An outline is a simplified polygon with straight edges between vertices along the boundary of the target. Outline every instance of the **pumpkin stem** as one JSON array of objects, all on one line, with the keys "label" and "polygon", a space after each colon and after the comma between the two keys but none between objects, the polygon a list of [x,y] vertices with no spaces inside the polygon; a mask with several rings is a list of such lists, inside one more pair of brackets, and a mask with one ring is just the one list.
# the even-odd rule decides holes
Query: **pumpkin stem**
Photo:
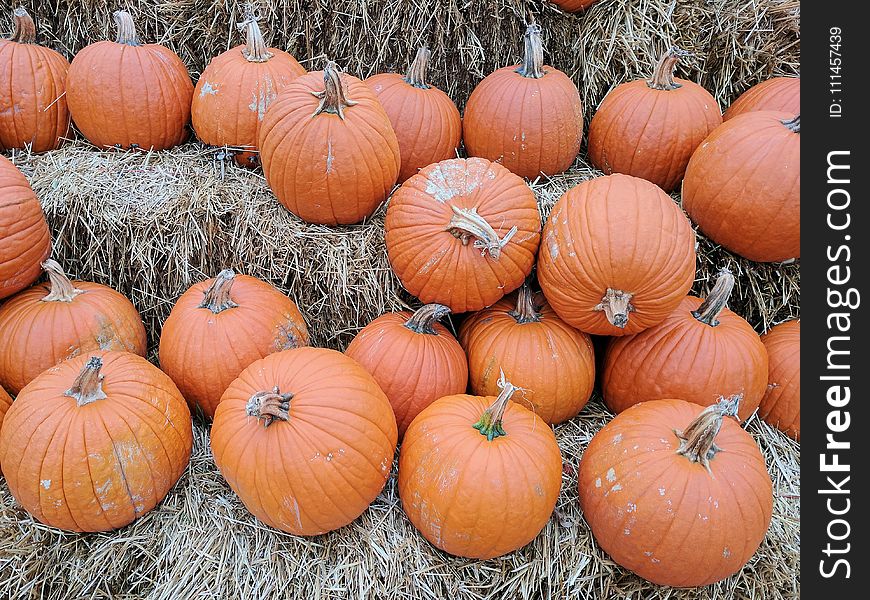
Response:
[{"label": "pumpkin stem", "polygon": [[204,293],[203,299],[198,308],[206,308],[217,314],[227,309],[234,308],[238,306],[231,298],[230,293],[234,282],[235,274],[231,269],[225,269],[219,273],[212,284]]},{"label": "pumpkin stem", "polygon": [[524,37],[524,57],[523,64],[515,70],[522,76],[529,78],[542,78],[545,74],[543,67],[543,47],[541,35],[542,30],[540,25],[533,20],[527,27]]},{"label": "pumpkin stem", "polygon": [[71,302],[78,295],[85,292],[83,290],[75,288],[71,281],[65,274],[59,263],[52,259],[48,259],[41,264],[44,271],[48,274],[50,282],[50,292],[40,300],[44,302]]},{"label": "pumpkin stem", "polygon": [[324,112],[338,115],[342,119],[344,119],[344,109],[356,105],[357,102],[347,98],[345,86],[341,79],[337,64],[333,61],[328,61],[324,68],[323,74],[325,87],[324,91],[320,92],[310,92],[317,98],[321,100],[318,107],[312,116],[316,116]]},{"label": "pumpkin stem", "polygon": [[405,82],[414,87],[422,89],[429,89],[430,86],[425,82],[425,78],[429,60],[431,53],[426,46],[421,46],[418,50],[415,57],[408,70],[404,79]]},{"label": "pumpkin stem", "polygon": [[726,307],[735,283],[735,279],[733,275],[727,268],[723,268],[719,272],[716,282],[704,301],[697,310],[692,311],[692,316],[702,323],[715,328],[719,323],[718,318],[724,308]]},{"label": "pumpkin stem", "polygon": [[483,257],[488,252],[496,260],[500,258],[500,253],[517,231],[517,227],[513,226],[502,239],[498,239],[498,234],[486,220],[478,214],[476,208],[465,209],[451,205],[453,214],[446,230],[456,237],[460,239],[463,245],[467,245],[471,238],[475,238],[473,246],[481,251]]},{"label": "pumpkin stem", "polygon": [[478,421],[472,426],[476,429],[490,441],[498,437],[507,435],[502,426],[502,419],[508,403],[515,392],[519,389],[506,380],[502,371],[498,383],[500,392],[493,404],[486,409]]},{"label": "pumpkin stem", "polygon": [[13,12],[13,34],[8,40],[12,42],[31,44],[36,42],[36,30],[34,22],[24,7],[18,7]]},{"label": "pumpkin stem", "polygon": [[140,44],[136,34],[135,25],[131,15],[126,11],[120,10],[113,13],[113,18],[117,27],[117,34],[115,42],[121,44],[133,46],[139,46]]},{"label": "pumpkin stem", "polygon": [[693,462],[700,463],[712,475],[709,462],[718,452],[723,451],[715,443],[715,439],[721,429],[723,418],[727,416],[736,417],[739,404],[743,394],[733,395],[728,398],[721,397],[719,402],[704,409],[688,426],[683,432],[673,430],[680,442],[680,447],[676,450],[677,454],[684,456]]},{"label": "pumpkin stem", "polygon": [[443,305],[434,303],[425,305],[415,311],[409,319],[405,322],[404,326],[413,332],[422,334],[435,335],[434,323],[444,317],[451,313],[451,309]]},{"label": "pumpkin stem", "polygon": [[789,130],[796,133],[800,133],[800,116],[798,113],[793,119],[785,121],[781,121]]},{"label": "pumpkin stem", "polygon": [[674,45],[666,51],[661,57],[655,68],[652,78],[647,80],[647,84],[651,89],[670,91],[681,87],[682,85],[674,81],[674,72],[678,63],[681,58],[688,57],[693,54]]},{"label": "pumpkin stem", "polygon": [[534,301],[534,295],[527,281],[518,290],[516,309],[507,313],[512,317],[520,324],[522,324],[541,321],[541,313],[538,311]]},{"label": "pumpkin stem", "polygon": [[613,325],[619,328],[624,328],[628,322],[629,318],[629,313],[636,310],[630,302],[633,294],[619,290],[608,288],[601,302],[592,309],[598,311],[604,311],[607,320]]},{"label": "pumpkin stem", "polygon": [[99,372],[103,365],[101,358],[96,356],[90,358],[77,377],[70,388],[64,392],[64,395],[75,399],[78,406],[84,406],[107,397],[102,387],[103,375]]},{"label": "pumpkin stem", "polygon": [[238,31],[246,31],[246,46],[242,53],[246,60],[250,62],[265,62],[272,58],[273,54],[269,52],[264,40],[261,30],[257,22],[258,18],[254,13],[254,5],[250,2],[245,4],[244,9],[244,20],[237,24]]},{"label": "pumpkin stem", "polygon": [[290,401],[295,395],[291,393],[280,394],[278,385],[270,391],[261,391],[256,393],[250,398],[246,404],[246,415],[260,419],[264,419],[264,427],[268,426],[277,419],[285,421],[289,421],[289,413]]}]

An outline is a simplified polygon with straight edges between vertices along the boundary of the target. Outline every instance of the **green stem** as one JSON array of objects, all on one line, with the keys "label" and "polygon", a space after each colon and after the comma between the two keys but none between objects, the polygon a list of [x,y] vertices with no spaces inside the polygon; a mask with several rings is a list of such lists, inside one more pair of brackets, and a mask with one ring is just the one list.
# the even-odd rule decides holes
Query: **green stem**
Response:
[{"label": "green stem", "polygon": [[495,438],[507,435],[502,424],[503,416],[509,401],[514,393],[519,389],[504,379],[503,372],[498,383],[501,391],[493,404],[487,408],[473,427],[486,437],[488,441],[493,441]]}]

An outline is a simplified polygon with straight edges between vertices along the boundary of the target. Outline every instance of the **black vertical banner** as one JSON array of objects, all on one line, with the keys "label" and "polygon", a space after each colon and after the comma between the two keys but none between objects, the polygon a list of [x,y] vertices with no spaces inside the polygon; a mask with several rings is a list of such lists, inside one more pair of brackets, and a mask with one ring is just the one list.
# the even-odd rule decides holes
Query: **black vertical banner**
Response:
[{"label": "black vertical banner", "polygon": [[866,182],[870,176],[863,123],[867,120],[866,104],[860,96],[866,74],[864,63],[870,44],[870,36],[858,12],[859,3],[832,2],[824,3],[803,3],[801,35],[802,245],[801,259],[802,281],[802,402],[801,467],[802,471],[801,530],[802,587],[808,598],[832,597],[847,598],[865,597],[868,538],[866,508],[870,466],[866,461],[870,433],[867,410],[870,373],[866,312],[870,309],[868,243],[870,222]]}]

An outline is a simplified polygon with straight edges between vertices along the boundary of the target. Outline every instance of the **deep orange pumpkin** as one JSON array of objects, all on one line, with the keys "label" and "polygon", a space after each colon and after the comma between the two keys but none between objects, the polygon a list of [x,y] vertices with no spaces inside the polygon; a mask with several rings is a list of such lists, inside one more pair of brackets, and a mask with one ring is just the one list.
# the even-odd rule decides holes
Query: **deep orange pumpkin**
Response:
[{"label": "deep orange pumpkin", "polygon": [[449,314],[449,308],[436,304],[428,304],[413,313],[406,311],[385,314],[376,318],[359,332],[348,346],[345,353],[363,366],[374,378],[388,398],[396,416],[400,441],[413,419],[426,407],[441,397],[465,392],[468,382],[468,367],[465,354],[457,339],[437,320]]},{"label": "deep orange pumpkin", "polygon": [[24,175],[6,157],[0,156],[0,299],[7,297],[28,286],[39,277],[41,270],[40,264],[49,254],[51,242],[48,226],[40,204]]},{"label": "deep orange pumpkin", "polygon": [[598,0],[550,0],[558,7],[567,12],[578,12],[588,8]]},{"label": "deep orange pumpkin", "polygon": [[230,486],[253,515],[270,526],[297,535],[317,535],[347,525],[363,513],[385,485],[391,470],[397,439],[396,422],[388,400],[373,378],[355,361],[334,350],[310,348],[298,348],[269,355],[246,368],[227,390],[218,406],[211,432],[211,445],[217,465]]},{"label": "deep orange pumpkin", "polygon": [[159,150],[172,147],[187,139],[193,86],[185,65],[173,51],[159,44],[139,44],[132,17],[125,11],[116,11],[113,15],[118,30],[116,41],[102,41],[91,44],[79,51],[72,60],[67,79],[67,102],[74,122],[83,135],[92,143],[101,148],[134,148]]},{"label": "deep orange pumpkin", "polygon": [[743,318],[726,308],[734,283],[734,276],[726,270],[722,272],[706,300],[691,296],[684,298],[675,311],[661,323],[635,335],[612,339],[605,355],[602,388],[605,401],[610,409],[618,413],[640,402],[665,398],[679,398],[704,406],[714,404],[722,397],[741,395],[739,419],[746,420],[758,407],[767,386],[768,359],[766,351],[758,335]]},{"label": "deep orange pumpkin", "polygon": [[246,275],[237,275],[231,270],[223,270],[217,277],[193,285],[178,299],[162,329],[159,348],[160,366],[176,383],[193,411],[200,409],[206,417],[212,418],[225,390],[249,364],[274,352],[309,345],[309,335],[303,318],[294,302],[268,283]]},{"label": "deep orange pumpkin", "polygon": [[234,157],[237,163],[243,166],[255,166],[260,162],[256,148],[258,131],[266,111],[283,89],[291,82],[307,72],[293,56],[281,50],[267,47],[251,5],[245,6],[245,19],[237,27],[246,33],[246,44],[237,46],[213,58],[201,75],[194,91],[191,109],[192,124],[198,138],[204,143],[215,146],[228,146],[236,150]]},{"label": "deep orange pumpkin", "polygon": [[775,77],[762,82],[750,88],[734,101],[724,114],[722,119],[727,120],[746,112],[765,110],[779,111],[796,115],[800,114],[800,77]]},{"label": "deep orange pumpkin", "polygon": [[695,270],[695,237],[688,220],[676,204],[660,188],[645,180],[627,175],[615,174],[585,181],[566,192],[555,205],[545,226],[538,261],[538,279],[545,296],[557,315],[569,324],[587,333],[602,335],[631,335],[662,322],[681,302],[693,283]]},{"label": "deep orange pumpkin", "polygon": [[485,78],[473,91],[466,105],[463,122],[463,137],[468,155],[500,162],[511,171],[523,177],[534,179],[541,174],[552,175],[564,171],[572,165],[579,151],[583,133],[583,112],[580,96],[576,86],[567,75],[551,66],[544,65],[540,26],[532,22],[525,33],[525,55],[523,64],[500,68]]},{"label": "deep orange pumpkin", "polygon": [[399,458],[398,488],[404,510],[412,524],[435,546],[451,554],[470,558],[489,559],[511,552],[531,542],[543,529],[554,509],[561,485],[562,465],[560,451],[552,430],[534,413],[510,400],[517,388],[505,382],[498,398],[458,395],[441,398],[418,415],[406,432]]},{"label": "deep orange pumpkin", "polygon": [[750,260],[761,262],[776,262],[800,256],[800,117],[772,111],[747,112],[722,124],[702,143],[689,162],[683,186],[683,207],[705,235],[732,252]]},{"label": "deep orange pumpkin", "polygon": [[12,397],[0,386],[0,430],[2,430],[2,426],[6,413],[11,406],[13,402]]},{"label": "deep orange pumpkin", "polygon": [[481,309],[494,303],[504,295],[520,286],[533,267],[540,238],[541,224],[534,193],[523,180],[500,165],[480,158],[446,160],[426,167],[403,184],[391,197],[385,220],[385,241],[392,268],[406,289],[425,303],[441,303],[457,313]]},{"label": "deep orange pumpkin", "polygon": [[753,438],[729,417],[737,412],[736,399],[725,400],[706,408],[685,401],[668,399],[641,403],[615,417],[593,437],[581,459],[578,479],[580,506],[597,542],[617,563],[655,584],[690,588],[715,583],[737,572],[749,561],[764,537],[771,519],[773,499],[772,483],[763,458]]},{"label": "deep orange pumpkin", "polygon": [[261,161],[267,181],[280,202],[290,211],[307,222],[331,225],[357,223],[372,214],[386,198],[396,182],[400,167],[400,154],[398,142],[389,119],[373,91],[359,79],[339,72],[336,63],[329,61],[322,72],[311,72],[293,81],[267,111],[258,134]]},{"label": "deep orange pumpkin", "polygon": [[800,442],[800,320],[792,320],[773,326],[761,339],[768,352],[769,360],[769,378],[766,392],[761,401],[759,413],[762,419]]},{"label": "deep orange pumpkin", "polygon": [[674,78],[674,71],[680,58],[688,53],[674,46],[664,53],[658,63],[651,79],[633,81],[619,85],[605,97],[591,121],[588,136],[588,155],[593,164],[607,174],[615,172],[628,174],[649,180],[668,192],[674,189],[683,177],[690,158],[697,147],[722,121],[720,109],[714,97],[701,86],[691,81]]},{"label": "deep orange pumpkin", "polygon": [[154,508],[175,484],[187,467],[192,445],[191,418],[184,399],[168,377],[142,357],[130,353],[114,351],[83,355],[62,363],[43,373],[22,390],[6,414],[0,438],[0,464],[10,490],[18,502],[41,523],[71,531],[106,531],[122,527]]},{"label": "deep orange pumpkin", "polygon": [[35,44],[36,32],[34,22],[24,8],[20,7],[13,11],[14,31],[10,39],[0,40],[0,68],[4,81],[0,88],[0,149],[24,148],[29,146],[32,152],[44,152],[58,147],[69,133],[70,117],[65,96],[66,80],[69,62],[57,51]]},{"label": "deep orange pumpkin", "polygon": [[589,336],[573,328],[560,319],[546,302],[541,294],[534,294],[526,283],[515,296],[504,298],[492,306],[477,312],[462,323],[459,334],[460,341],[468,356],[471,391],[478,396],[498,395],[498,382],[500,373],[522,390],[513,400],[528,407],[546,422],[553,424],[562,422],[578,414],[586,404],[591,395],[595,378],[595,363],[592,342]]},{"label": "deep orange pumpkin", "polygon": [[401,165],[398,182],[402,183],[424,167],[437,162],[455,157],[461,141],[462,124],[459,111],[450,97],[439,89],[426,83],[426,73],[430,52],[426,47],[421,47],[405,76],[394,73],[376,74],[365,81],[376,94],[389,118],[398,140],[401,158]]}]

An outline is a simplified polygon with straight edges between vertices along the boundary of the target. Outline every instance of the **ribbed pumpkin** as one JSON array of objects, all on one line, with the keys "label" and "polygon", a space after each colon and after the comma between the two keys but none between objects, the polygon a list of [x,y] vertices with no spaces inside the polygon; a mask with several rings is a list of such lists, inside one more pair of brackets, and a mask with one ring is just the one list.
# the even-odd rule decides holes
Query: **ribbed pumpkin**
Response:
[{"label": "ribbed pumpkin", "polygon": [[231,270],[223,270],[216,277],[193,285],[178,299],[163,327],[159,347],[160,366],[174,381],[195,412],[198,406],[206,417],[213,417],[222,395],[232,381],[251,363],[272,353],[308,345],[309,335],[303,318],[294,302],[268,283],[246,275],[237,275]]},{"label": "ribbed pumpkin", "polygon": [[557,315],[570,325],[590,334],[607,335],[630,335],[662,322],[684,298],[693,283],[695,270],[695,237],[688,220],[676,204],[660,188],[645,180],[627,175],[615,174],[585,181],[566,192],[555,205],[545,226],[538,261],[538,279],[545,296]]},{"label": "ribbed pumpkin", "polygon": [[24,175],[6,157],[0,156],[0,299],[7,297],[25,288],[38,278],[41,272],[40,263],[49,255],[51,242],[48,226],[40,204]]},{"label": "ribbed pumpkin", "polygon": [[297,535],[318,535],[347,525],[363,513],[385,485],[391,470],[397,439],[395,419],[387,399],[374,380],[357,362],[332,349],[300,348],[275,353],[253,363],[230,385],[219,404],[211,432],[211,445],[217,465],[230,486],[253,515],[270,526]]},{"label": "ribbed pumpkin", "polygon": [[389,119],[373,91],[359,79],[339,72],[336,63],[329,61],[322,72],[312,72],[298,78],[286,87],[267,112],[262,122],[258,136],[260,155],[266,179],[278,199],[287,209],[307,222],[331,225],[357,223],[372,214],[386,198],[396,182],[400,167],[400,154],[398,142]]},{"label": "ribbed pumpkin", "polygon": [[90,142],[99,147],[135,148],[159,150],[172,147],[187,139],[193,86],[185,65],[173,51],[159,44],[140,44],[131,15],[125,11],[117,11],[112,14],[117,27],[116,41],[102,41],[91,44],[79,51],[72,60],[67,79],[67,101],[73,120],[80,131]]},{"label": "ribbed pumpkin", "polygon": [[90,282],[69,280],[58,263],[50,258],[42,265],[49,278],[48,282],[35,285],[9,299],[0,308],[0,384],[15,394],[45,370],[65,360],[96,351],[125,351],[144,356],[147,350],[147,338],[142,320],[137,310],[127,298],[107,286]]},{"label": "ribbed pumpkin", "polygon": [[65,96],[66,80],[69,63],[62,55],[51,49],[36,44],[36,30],[33,20],[24,8],[20,7],[13,11],[14,32],[9,39],[0,40],[0,70],[3,74],[3,83],[0,87],[0,149],[24,148],[28,145],[32,152],[44,152],[58,147],[69,133],[70,117]]},{"label": "ribbed pumpkin", "polygon": [[578,12],[588,8],[598,0],[550,0],[558,7],[567,12]]},{"label": "ribbed pumpkin", "polygon": [[777,262],[800,257],[800,117],[773,111],[759,111],[742,114],[722,124],[702,143],[689,162],[683,186],[683,207],[704,234],[727,249],[747,259],[759,262]]},{"label": "ribbed pumpkin", "polygon": [[392,268],[406,289],[425,303],[441,303],[458,313],[483,309],[520,286],[533,267],[540,239],[541,223],[534,193],[523,180],[500,165],[481,158],[447,160],[428,166],[405,182],[391,197],[385,220],[385,241]]},{"label": "ribbed pumpkin", "polygon": [[590,337],[568,325],[557,316],[540,294],[534,294],[525,283],[514,297],[506,297],[489,308],[479,311],[463,322],[459,333],[460,341],[468,356],[471,391],[478,396],[497,396],[500,373],[522,390],[514,400],[528,407],[546,422],[553,424],[562,422],[578,414],[586,404],[591,395],[595,378],[594,353]]},{"label": "ribbed pumpkin", "polygon": [[691,81],[673,78],[678,60],[689,53],[673,46],[663,54],[650,80],[637,80],[619,85],[605,97],[590,123],[588,138],[588,155],[593,164],[607,174],[615,172],[628,174],[649,180],[668,192],[674,189],[683,177],[690,158],[697,147],[722,121],[720,109],[714,97],[701,86]]},{"label": "ribbed pumpkin", "polygon": [[441,397],[465,392],[468,382],[468,367],[465,354],[457,339],[437,320],[449,314],[449,308],[436,304],[428,304],[413,313],[406,311],[385,314],[378,317],[359,332],[348,346],[345,353],[363,366],[374,378],[388,398],[395,414],[400,441],[413,419],[426,407]]},{"label": "ribbed pumpkin", "polygon": [[2,430],[2,426],[6,413],[11,406],[13,401],[12,397],[0,386],[0,430]]},{"label": "ribbed pumpkin", "polygon": [[756,442],[730,417],[737,412],[736,399],[728,399],[706,408],[689,402],[667,399],[641,403],[618,415],[592,438],[581,459],[578,479],[580,506],[598,544],[615,562],[656,584],[678,587],[694,587],[715,583],[741,570],[759,546],[771,521],[773,497],[772,484]]},{"label": "ribbed pumpkin", "polygon": [[401,449],[398,476],[398,488],[404,511],[412,523],[433,545],[453,555],[479,559],[494,558],[525,546],[542,531],[554,509],[561,485],[562,465],[560,451],[552,430],[534,413],[510,400],[517,390],[510,383],[505,382],[498,397],[458,395],[441,398],[420,413],[407,430]]},{"label": "ribbed pumpkin", "polygon": [[800,77],[776,77],[764,81],[748,89],[730,105],[723,115],[723,119],[727,120],[746,112],[766,110],[779,111],[796,115],[800,114]]},{"label": "ribbed pumpkin", "polygon": [[792,320],[777,325],[770,329],[761,339],[768,352],[769,360],[769,376],[767,390],[761,401],[759,413],[762,419],[800,442],[800,320]]},{"label": "ribbed pumpkin", "polygon": [[745,421],[758,407],[767,386],[768,358],[763,344],[749,323],[726,307],[734,284],[734,276],[724,269],[705,301],[692,295],[684,298],[675,311],[661,323],[635,335],[612,339],[606,351],[602,387],[605,402],[612,411],[619,413],[639,402],[667,398],[679,398],[703,406],[714,404],[722,397],[741,396],[739,418]]},{"label": "ribbed pumpkin", "polygon": [[192,445],[191,418],[184,399],[168,377],[142,357],[130,353],[114,351],[76,357],[45,372],[23,389],[6,414],[0,438],[0,464],[12,495],[31,514],[42,523],[65,530],[84,532],[107,531],[122,527],[153,509],[176,483],[187,467]]},{"label": "ribbed pumpkin", "polygon": [[472,92],[465,108],[463,123],[463,137],[468,155],[498,161],[511,171],[523,177],[534,179],[541,174],[552,175],[566,170],[574,161],[579,151],[583,133],[583,114],[580,96],[576,86],[567,75],[551,66],[544,65],[540,26],[532,22],[525,34],[525,52],[523,64],[500,68],[485,78]]},{"label": "ribbed pumpkin", "polygon": [[198,138],[205,143],[214,146],[228,146],[238,150],[234,154],[235,161],[242,166],[255,166],[260,162],[256,149],[258,131],[266,111],[280,92],[292,81],[307,72],[293,56],[281,50],[267,47],[251,4],[245,4],[245,20],[237,27],[246,34],[246,44],[237,46],[213,58],[201,75],[194,91],[191,109],[192,124]]}]

